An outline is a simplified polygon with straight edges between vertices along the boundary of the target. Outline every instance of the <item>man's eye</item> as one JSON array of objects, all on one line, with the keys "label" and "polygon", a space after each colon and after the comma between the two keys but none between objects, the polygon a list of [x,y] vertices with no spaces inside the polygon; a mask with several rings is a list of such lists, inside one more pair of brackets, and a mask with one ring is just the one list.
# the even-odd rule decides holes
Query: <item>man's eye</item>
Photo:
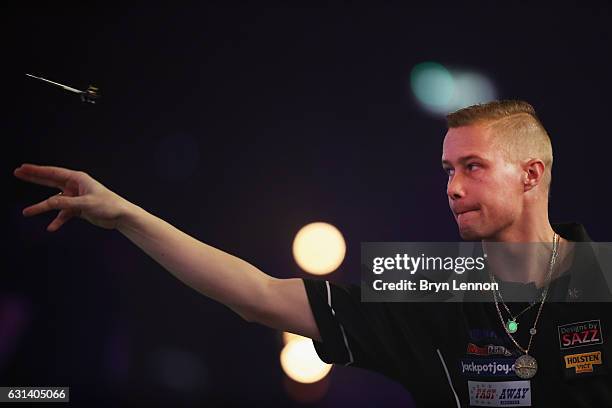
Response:
[{"label": "man's eye", "polygon": [[468,170],[470,170],[470,171],[477,167],[480,167],[480,165],[476,163],[471,163],[467,165]]},{"label": "man's eye", "polygon": [[451,176],[453,172],[453,169],[449,168],[444,168],[445,173],[449,176]]}]

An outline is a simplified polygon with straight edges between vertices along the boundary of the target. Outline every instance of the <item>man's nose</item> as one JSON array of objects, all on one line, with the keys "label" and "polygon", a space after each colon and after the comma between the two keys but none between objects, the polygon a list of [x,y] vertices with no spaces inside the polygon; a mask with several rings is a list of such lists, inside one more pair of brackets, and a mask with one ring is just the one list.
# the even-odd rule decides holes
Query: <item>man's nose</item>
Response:
[{"label": "man's nose", "polygon": [[454,173],[449,179],[447,186],[447,194],[450,199],[455,200],[460,198],[465,195],[464,186],[460,176]]}]

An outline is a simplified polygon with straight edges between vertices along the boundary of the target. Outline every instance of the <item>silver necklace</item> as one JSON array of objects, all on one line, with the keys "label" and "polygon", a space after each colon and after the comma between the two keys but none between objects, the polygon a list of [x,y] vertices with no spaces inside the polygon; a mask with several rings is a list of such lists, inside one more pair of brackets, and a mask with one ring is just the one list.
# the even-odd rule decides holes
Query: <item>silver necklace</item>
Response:
[{"label": "silver necklace", "polygon": [[[554,266],[558,253],[558,246],[559,238],[558,234],[554,233],[553,240],[553,247],[549,267],[547,280],[536,318],[532,327],[529,331],[530,337],[527,348],[523,348],[514,338],[509,330],[508,326],[504,321],[498,302],[496,291],[493,292],[496,310],[500,319],[501,323],[510,339],[519,350],[524,353],[516,359],[514,369],[517,376],[523,379],[529,379],[535,376],[538,367],[536,359],[528,354],[532,344],[533,336],[537,333],[536,328],[542,309],[546,299],[551,279]],[[490,269],[489,274],[493,284],[495,281]],[[525,311],[531,307],[527,307],[521,314]],[[506,305],[506,309],[509,310]]]},{"label": "silver necklace", "polygon": [[[519,324],[517,321],[518,317],[519,317],[534,306],[538,304],[545,297],[544,290],[539,300],[535,300],[532,302],[520,312],[516,315],[513,315],[511,311],[505,302],[499,289],[495,289],[495,291],[507,313],[510,317],[506,321],[505,325],[506,329],[509,333],[515,333],[518,329]],[[497,287],[498,287],[497,283],[493,275],[490,272],[490,278],[492,283]]]}]

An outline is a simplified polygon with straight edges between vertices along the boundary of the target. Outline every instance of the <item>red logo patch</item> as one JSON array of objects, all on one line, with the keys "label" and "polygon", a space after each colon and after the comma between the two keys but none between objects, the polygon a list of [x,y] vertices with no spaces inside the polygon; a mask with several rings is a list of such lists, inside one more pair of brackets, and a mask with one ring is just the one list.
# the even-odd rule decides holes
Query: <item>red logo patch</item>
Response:
[{"label": "red logo patch", "polygon": [[512,354],[507,348],[501,345],[495,345],[491,344],[484,346],[479,346],[472,343],[468,343],[467,350],[467,354],[477,355],[482,356],[501,355],[506,356],[511,356]]},{"label": "red logo patch", "polygon": [[559,326],[558,327],[560,349],[566,349],[599,344],[603,344],[603,338],[601,328],[600,320],[589,320],[591,321],[577,322]]}]

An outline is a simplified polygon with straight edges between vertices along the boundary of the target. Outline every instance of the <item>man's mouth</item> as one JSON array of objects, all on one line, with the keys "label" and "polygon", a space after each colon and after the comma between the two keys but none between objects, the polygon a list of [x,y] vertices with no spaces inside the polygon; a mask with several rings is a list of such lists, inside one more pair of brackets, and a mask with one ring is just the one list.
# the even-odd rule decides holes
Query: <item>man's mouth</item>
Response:
[{"label": "man's mouth", "polygon": [[463,217],[471,213],[478,211],[478,209],[473,209],[471,210],[464,211],[456,214],[458,220]]}]

